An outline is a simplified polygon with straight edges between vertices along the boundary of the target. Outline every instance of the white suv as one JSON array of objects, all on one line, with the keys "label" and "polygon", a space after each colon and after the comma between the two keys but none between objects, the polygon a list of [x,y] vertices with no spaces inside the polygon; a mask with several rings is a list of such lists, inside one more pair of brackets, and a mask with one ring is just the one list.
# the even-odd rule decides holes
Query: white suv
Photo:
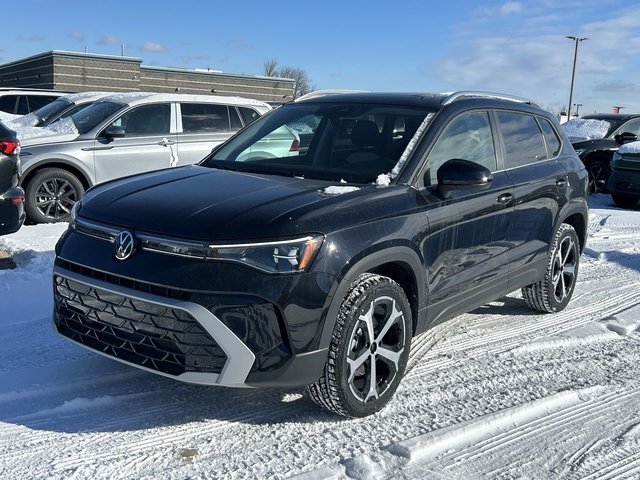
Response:
[{"label": "white suv", "polygon": [[271,109],[268,104],[255,100],[233,97],[133,92],[107,96],[67,118],[54,123],[55,132],[42,127],[35,138],[21,138],[22,184],[26,192],[26,209],[29,219],[38,223],[68,220],[71,209],[87,188],[112,179],[160,169],[196,163],[204,158],[216,146],[229,138],[237,131]]},{"label": "white suv", "polygon": [[11,120],[29,113],[42,107],[55,100],[66,93],[49,90],[25,89],[0,88],[0,120]]}]

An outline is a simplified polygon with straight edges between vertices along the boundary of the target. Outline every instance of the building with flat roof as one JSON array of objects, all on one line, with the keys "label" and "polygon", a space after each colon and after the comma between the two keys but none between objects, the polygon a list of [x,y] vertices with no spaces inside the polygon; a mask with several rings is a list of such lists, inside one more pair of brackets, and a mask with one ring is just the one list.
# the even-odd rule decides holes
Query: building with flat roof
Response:
[{"label": "building with flat roof", "polygon": [[225,73],[217,70],[172,68],[142,65],[142,58],[54,50],[0,65],[0,87],[25,88],[39,88],[70,92],[99,91],[130,92],[130,91],[171,92],[239,96],[265,101],[280,102],[292,100],[294,83],[292,79]]}]

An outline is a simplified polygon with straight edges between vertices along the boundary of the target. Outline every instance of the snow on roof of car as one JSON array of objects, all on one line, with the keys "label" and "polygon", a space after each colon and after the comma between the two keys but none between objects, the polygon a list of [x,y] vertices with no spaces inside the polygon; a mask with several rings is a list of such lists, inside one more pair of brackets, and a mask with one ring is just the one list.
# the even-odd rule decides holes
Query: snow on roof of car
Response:
[{"label": "snow on roof of car", "polygon": [[180,102],[199,102],[227,104],[245,106],[243,105],[261,107],[269,110],[273,108],[265,102],[258,100],[235,96],[198,95],[194,94],[166,93],[138,92],[128,92],[126,93],[119,93],[106,96],[100,99],[101,102],[106,101],[134,105],[134,104],[141,103],[151,98],[155,101]]},{"label": "snow on roof of car", "polygon": [[621,154],[640,154],[640,141],[634,141],[636,142],[631,142],[623,145],[619,148],[618,153]]},{"label": "snow on roof of car", "polygon": [[69,94],[64,96],[60,97],[74,103],[81,101],[89,101],[115,94],[112,92],[105,92],[91,91],[89,92],[82,92]]},{"label": "snow on roof of car", "polygon": [[564,131],[571,141],[580,140],[591,140],[604,138],[611,126],[610,121],[602,120],[578,118],[574,118],[561,125]]}]

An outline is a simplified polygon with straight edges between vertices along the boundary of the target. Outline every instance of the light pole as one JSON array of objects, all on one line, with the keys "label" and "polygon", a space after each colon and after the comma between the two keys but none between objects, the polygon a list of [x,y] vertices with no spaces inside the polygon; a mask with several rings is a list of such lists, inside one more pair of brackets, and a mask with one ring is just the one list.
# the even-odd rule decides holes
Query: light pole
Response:
[{"label": "light pole", "polygon": [[571,120],[571,110],[573,91],[575,75],[577,56],[578,46],[579,42],[589,39],[586,37],[581,38],[574,36],[567,36],[565,37],[574,41],[575,41],[575,46],[573,62],[572,78],[571,79],[570,94],[568,108],[567,116],[567,120]]},{"label": "light pole", "polygon": [[575,103],[572,105],[576,106],[576,116],[579,116],[579,108],[584,105],[583,104]]}]

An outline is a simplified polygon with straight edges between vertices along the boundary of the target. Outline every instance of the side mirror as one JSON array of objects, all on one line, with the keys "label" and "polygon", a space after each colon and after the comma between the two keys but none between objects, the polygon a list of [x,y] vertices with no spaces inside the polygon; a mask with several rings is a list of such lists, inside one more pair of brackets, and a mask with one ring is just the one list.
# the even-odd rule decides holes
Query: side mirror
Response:
[{"label": "side mirror", "polygon": [[111,141],[116,138],[120,138],[125,137],[125,130],[121,127],[114,126],[110,126],[103,131],[103,136],[107,138],[107,140]]},{"label": "side mirror", "polygon": [[437,171],[437,180],[438,184],[435,192],[444,199],[450,197],[452,192],[458,190],[472,191],[482,189],[488,187],[493,179],[491,171],[484,166],[464,159],[451,159],[444,163]]},{"label": "side mirror", "polygon": [[614,138],[617,143],[621,145],[628,143],[633,142],[637,140],[637,135],[633,133],[629,132],[623,132],[623,133],[615,135]]}]

